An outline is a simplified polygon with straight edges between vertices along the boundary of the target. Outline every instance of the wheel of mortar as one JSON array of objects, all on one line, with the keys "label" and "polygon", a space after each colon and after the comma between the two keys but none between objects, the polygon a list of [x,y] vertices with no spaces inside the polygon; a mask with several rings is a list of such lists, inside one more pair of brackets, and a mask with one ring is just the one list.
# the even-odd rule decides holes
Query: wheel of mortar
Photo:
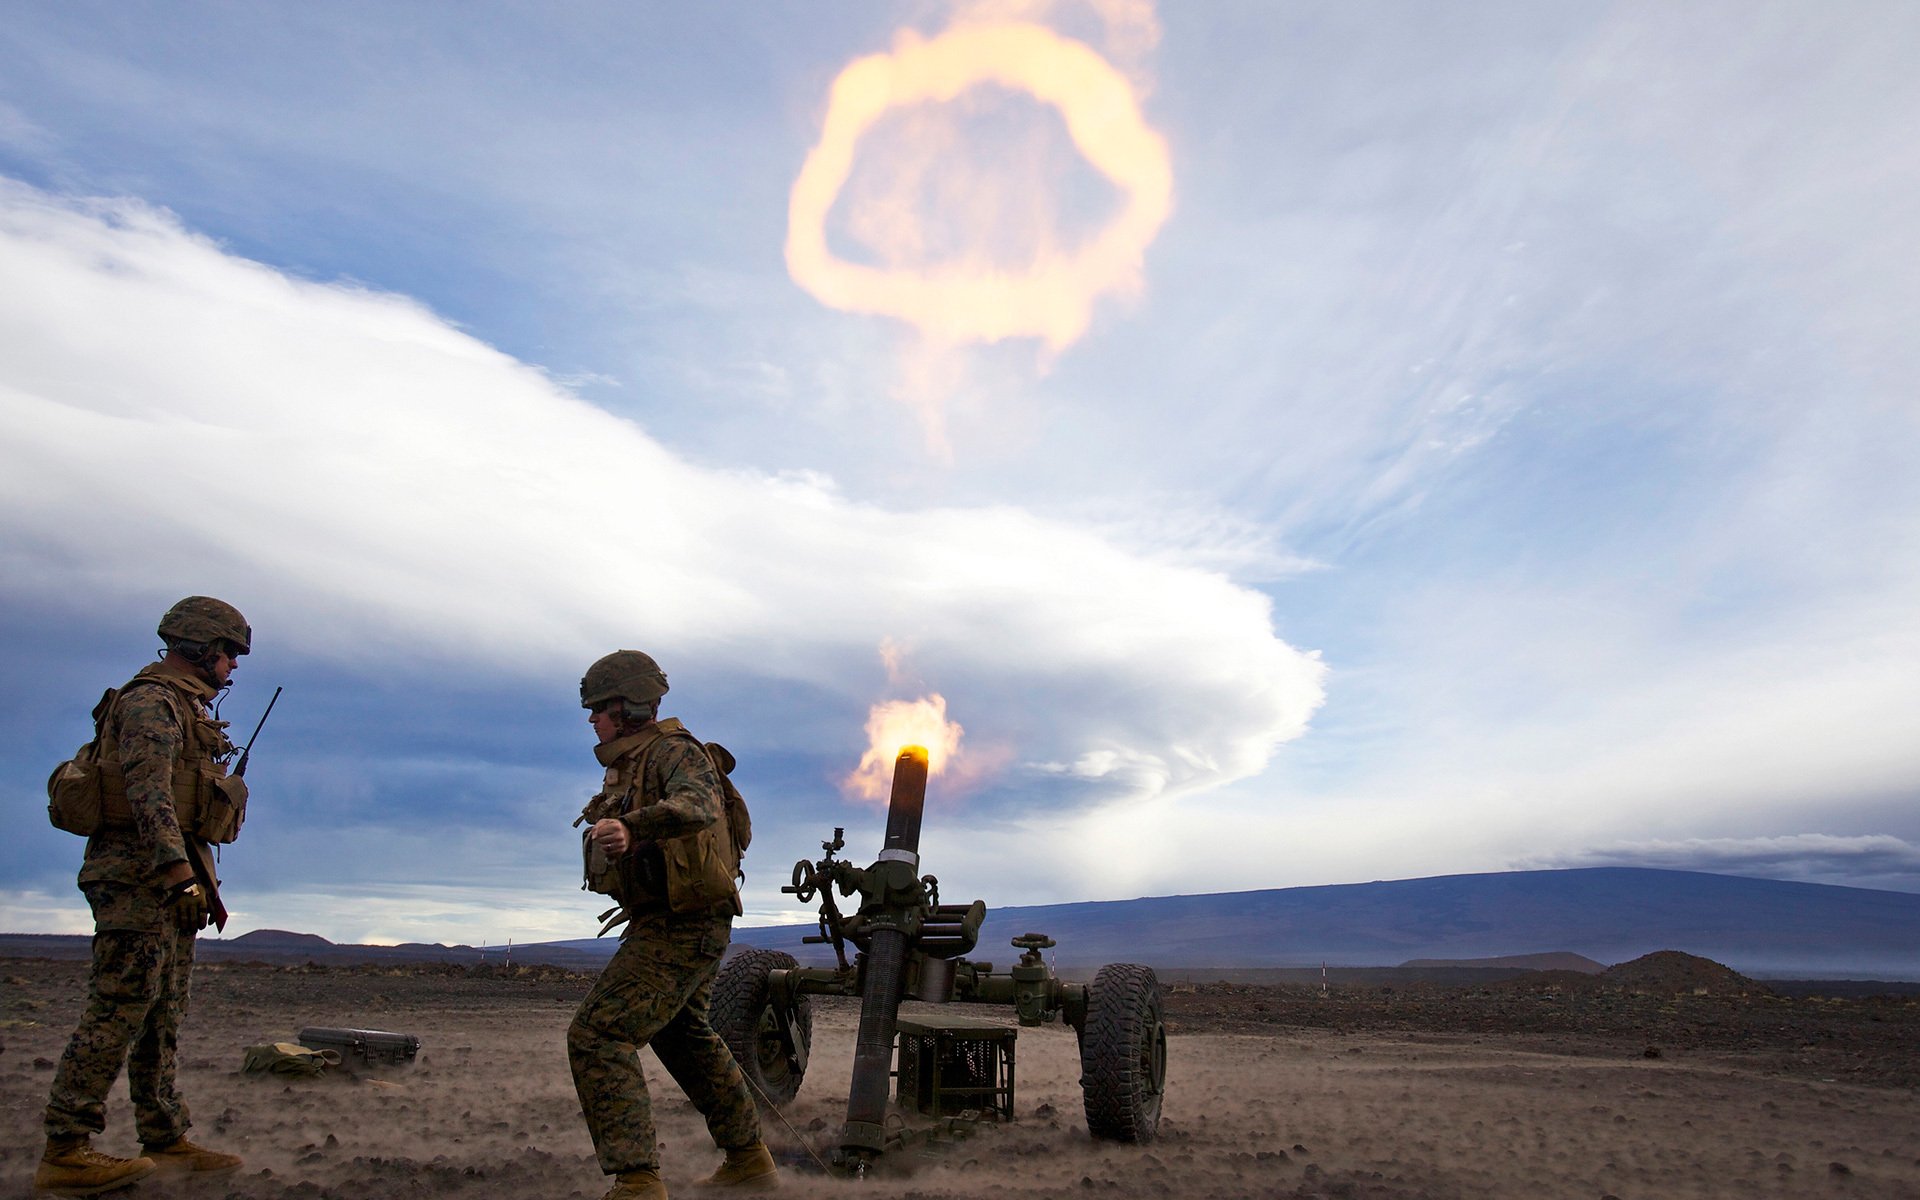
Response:
[{"label": "wheel of mortar", "polygon": [[1094,1138],[1144,1144],[1157,1135],[1165,1083],[1167,1043],[1160,986],[1152,969],[1140,964],[1110,964],[1101,968],[1088,988],[1087,1014],[1080,1038],[1083,1097],[1088,1127]]},{"label": "wheel of mortar", "polygon": [[735,1057],[759,1103],[776,1107],[792,1100],[800,1088],[811,1037],[811,1006],[808,997],[799,996],[787,1019],[800,1052],[797,1061],[782,1038],[780,1023],[771,1000],[767,977],[772,970],[797,967],[796,958],[784,952],[744,946],[724,959],[715,982],[710,1009],[711,1024]]}]

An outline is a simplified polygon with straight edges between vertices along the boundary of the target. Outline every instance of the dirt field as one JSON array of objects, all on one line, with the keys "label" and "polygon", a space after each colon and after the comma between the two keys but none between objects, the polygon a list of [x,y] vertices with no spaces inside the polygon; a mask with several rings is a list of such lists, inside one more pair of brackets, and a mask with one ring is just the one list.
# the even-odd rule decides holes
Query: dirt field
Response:
[{"label": "dirt field", "polygon": [[[1038,1196],[1483,1198],[1920,1197],[1920,1001],[1787,999],[1724,990],[1687,976],[1634,986],[1545,977],[1528,985],[1478,989],[1318,989],[1176,984],[1168,991],[1172,1060],[1160,1140],[1141,1148],[1092,1142],[1082,1121],[1074,1036],[1059,1026],[1020,1031],[1017,1122],[897,1158],[899,1176],[857,1183],[789,1169],[783,1194],[800,1198],[872,1193],[932,1200],[1016,1192]],[[563,1051],[563,1031],[588,979],[547,969],[511,979],[443,969],[330,970],[202,964],[183,1044],[183,1085],[206,1141],[247,1155],[245,1170],[195,1196],[377,1200],[392,1197],[597,1197],[604,1187],[576,1108]],[[0,1196],[27,1195],[47,1085],[83,995],[84,963],[0,960]],[[386,1028],[422,1038],[421,1062],[409,1069],[297,1081],[241,1075],[241,1049],[316,1024]],[[813,1066],[787,1120],[825,1148],[843,1114],[858,1010],[839,1001],[817,1007]],[[670,1189],[682,1194],[717,1161],[698,1119],[648,1056]],[[111,1102],[103,1149],[133,1150],[124,1081]],[[795,1133],[769,1121],[768,1138],[788,1161],[804,1158]],[[144,1185],[127,1196],[175,1194]]]}]

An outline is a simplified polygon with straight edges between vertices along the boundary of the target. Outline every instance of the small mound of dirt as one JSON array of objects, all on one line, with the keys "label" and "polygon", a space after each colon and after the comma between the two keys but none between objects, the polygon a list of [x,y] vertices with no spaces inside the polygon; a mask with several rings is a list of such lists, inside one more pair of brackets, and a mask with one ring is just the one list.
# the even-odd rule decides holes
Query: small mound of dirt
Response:
[{"label": "small mound of dirt", "polygon": [[1761,995],[1770,993],[1765,986],[1713,960],[1672,950],[1662,950],[1608,968],[1598,978],[1604,984],[1642,992],[1723,996]]}]

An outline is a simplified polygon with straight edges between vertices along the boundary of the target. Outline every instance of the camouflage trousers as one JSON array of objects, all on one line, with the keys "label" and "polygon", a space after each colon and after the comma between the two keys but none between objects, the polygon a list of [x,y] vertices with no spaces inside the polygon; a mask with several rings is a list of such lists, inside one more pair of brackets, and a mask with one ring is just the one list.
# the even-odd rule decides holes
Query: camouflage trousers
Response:
[{"label": "camouflage trousers", "polygon": [[567,1046],[578,1097],[602,1170],[610,1174],[660,1165],[650,1101],[637,1050],[650,1044],[663,1066],[705,1119],[714,1143],[725,1150],[751,1145],[761,1137],[757,1115],[742,1075],[728,1048],[708,1022],[712,986],[730,938],[730,917],[647,915],[635,918],[616,953],[582,1003],[568,1031]]},{"label": "camouflage trousers", "polygon": [[148,889],[112,884],[87,884],[85,889],[96,919],[87,1007],[59,1062],[44,1115],[47,1137],[87,1136],[105,1130],[105,1100],[124,1062],[127,1070],[137,1135],[146,1146],[170,1143],[184,1134],[191,1123],[187,1105],[175,1087],[178,1032],[188,1006],[196,931],[179,930]]}]

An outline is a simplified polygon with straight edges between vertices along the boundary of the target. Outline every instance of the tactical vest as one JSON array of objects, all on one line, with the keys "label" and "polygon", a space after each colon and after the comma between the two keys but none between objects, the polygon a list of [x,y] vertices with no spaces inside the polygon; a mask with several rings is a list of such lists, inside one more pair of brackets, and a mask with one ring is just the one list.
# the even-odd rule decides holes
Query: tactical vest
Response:
[{"label": "tactical vest", "polygon": [[[744,912],[736,885],[741,855],[751,833],[745,804],[720,765],[733,757],[716,744],[703,745],[675,718],[667,718],[631,735],[595,748],[606,769],[602,790],[591,799],[576,824],[589,823],[582,836],[585,889],[615,897],[627,913],[665,910],[682,914],[705,912],[725,907],[737,916]],[[722,819],[690,834],[641,847],[611,859],[591,838],[591,822],[618,816],[659,803],[664,798],[648,783],[648,766],[654,750],[668,738],[684,738],[706,753],[720,783]]]},{"label": "tactical vest", "polygon": [[207,713],[202,702],[208,693],[204,685],[152,663],[120,689],[108,691],[94,711],[96,738],[56,769],[49,781],[50,815],[58,827],[87,836],[104,831],[127,831],[136,827],[121,766],[117,724],[119,704],[135,688],[160,690],[183,732],[181,750],[174,763],[169,787],[177,821],[183,833],[214,844],[234,842],[246,815],[246,782],[227,776],[224,760],[235,751],[225,732],[226,724]]}]

